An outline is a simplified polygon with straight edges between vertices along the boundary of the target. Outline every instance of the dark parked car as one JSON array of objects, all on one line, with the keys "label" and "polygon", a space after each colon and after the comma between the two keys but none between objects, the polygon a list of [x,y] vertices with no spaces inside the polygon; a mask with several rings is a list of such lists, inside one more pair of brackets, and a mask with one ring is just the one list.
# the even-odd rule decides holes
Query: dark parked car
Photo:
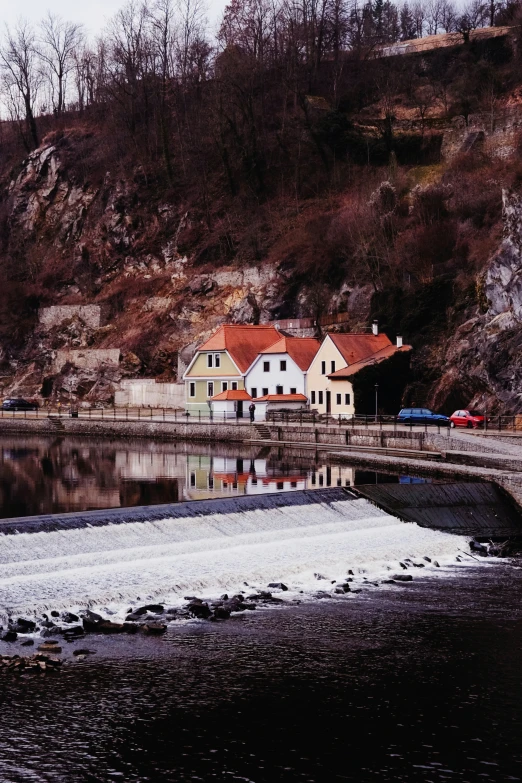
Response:
[{"label": "dark parked car", "polygon": [[399,422],[407,424],[425,424],[445,426],[450,426],[450,418],[444,415],[435,413],[428,409],[424,408],[404,408],[399,412],[398,419]]},{"label": "dark parked car", "polygon": [[2,406],[2,410],[14,411],[23,410],[38,410],[39,407],[37,403],[28,401],[21,398],[10,398],[3,401]]},{"label": "dark parked car", "polygon": [[469,429],[476,428],[484,426],[485,417],[482,412],[464,409],[454,411],[450,418],[451,427],[465,427]]}]

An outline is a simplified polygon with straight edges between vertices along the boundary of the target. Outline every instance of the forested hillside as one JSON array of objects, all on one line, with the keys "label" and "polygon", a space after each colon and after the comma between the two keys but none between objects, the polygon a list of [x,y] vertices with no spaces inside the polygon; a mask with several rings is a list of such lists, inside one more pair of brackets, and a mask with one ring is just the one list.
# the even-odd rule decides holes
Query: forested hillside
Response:
[{"label": "forested hillside", "polygon": [[[3,392],[81,400],[110,399],[121,377],[138,375],[175,380],[178,352],[226,320],[254,322],[348,312],[345,329],[366,326],[375,317],[392,339],[398,332],[416,348],[407,402],[448,407],[483,403],[503,412],[521,410],[517,356],[522,334],[517,308],[518,220],[522,221],[516,194],[521,184],[522,58],[519,3],[473,3],[457,9],[447,0],[395,4],[378,0],[361,5],[343,0],[231,0],[215,38],[208,33],[198,0],[126,4],[97,41],[87,42],[81,28],[49,15],[35,30],[23,23],[6,33],[0,51],[3,116],[0,140],[0,355]],[[59,372],[52,368],[56,350],[120,348],[123,359],[118,369],[101,366],[86,376],[71,364]],[[104,325],[95,328],[75,318],[49,329],[38,322],[38,311],[47,305],[94,304],[103,306]],[[417,54],[390,53],[389,44],[440,33]],[[503,191],[507,226],[501,253]]]}]

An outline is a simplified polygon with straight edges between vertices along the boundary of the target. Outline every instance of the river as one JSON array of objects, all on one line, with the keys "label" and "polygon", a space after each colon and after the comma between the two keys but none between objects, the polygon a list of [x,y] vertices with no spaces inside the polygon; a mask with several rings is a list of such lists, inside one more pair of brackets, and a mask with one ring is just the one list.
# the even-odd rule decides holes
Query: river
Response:
[{"label": "river", "polygon": [[302,605],[243,614],[224,624],[195,622],[170,629],[165,637],[89,638],[89,646],[98,652],[83,662],[65,665],[57,676],[18,678],[4,677],[0,691],[0,779],[5,783],[89,783],[116,780],[145,782],[218,781],[286,782],[369,781],[514,781],[522,778],[522,687],[520,675],[520,651],[522,647],[522,570],[499,564],[455,568],[443,577],[428,577],[408,587],[362,593],[345,600],[307,602]]},{"label": "river", "polygon": [[405,481],[420,480],[361,470],[349,465],[333,466],[311,452],[299,457],[287,457],[285,451],[275,446],[252,447],[238,445],[173,442],[167,443],[140,439],[134,440],[10,435],[0,438],[0,518],[157,504],[249,494],[289,491],[300,489],[373,483],[377,481]]}]

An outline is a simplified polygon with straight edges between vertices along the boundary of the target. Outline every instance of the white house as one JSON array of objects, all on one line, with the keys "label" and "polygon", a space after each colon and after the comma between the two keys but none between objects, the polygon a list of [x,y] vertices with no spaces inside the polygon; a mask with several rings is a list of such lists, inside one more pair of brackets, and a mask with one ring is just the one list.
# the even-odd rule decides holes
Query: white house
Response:
[{"label": "white house", "polygon": [[288,397],[288,402],[297,403],[296,396],[307,396],[307,372],[320,346],[320,341],[314,338],[303,338],[281,335],[277,342],[261,350],[247,372],[245,378],[245,388],[256,402],[265,398],[277,396],[278,400],[272,399],[271,403],[280,402],[280,407],[284,407],[284,397]]}]

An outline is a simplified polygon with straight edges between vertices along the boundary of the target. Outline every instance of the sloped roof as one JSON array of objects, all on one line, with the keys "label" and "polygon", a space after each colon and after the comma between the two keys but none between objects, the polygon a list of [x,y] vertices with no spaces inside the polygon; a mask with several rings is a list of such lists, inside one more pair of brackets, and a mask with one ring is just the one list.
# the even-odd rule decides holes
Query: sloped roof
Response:
[{"label": "sloped roof", "polygon": [[406,345],[399,347],[390,343],[390,344],[379,351],[363,359],[333,373],[327,376],[333,380],[340,380],[352,376],[361,370],[373,364],[377,364],[389,358],[397,353],[412,351],[412,346]]},{"label": "sloped roof", "polygon": [[304,338],[288,336],[282,336],[274,344],[261,351],[262,354],[285,353],[291,357],[302,371],[306,371],[310,366],[320,346],[320,341],[315,338]]},{"label": "sloped roof", "polygon": [[254,399],[254,402],[294,402],[298,401],[307,402],[307,397],[302,394],[274,394],[272,395],[266,395]]},{"label": "sloped roof", "polygon": [[242,389],[237,390],[230,390],[224,391],[216,395],[211,398],[212,401],[222,401],[226,400],[241,401],[241,400],[245,401],[252,400],[251,394]]},{"label": "sloped roof", "polygon": [[329,333],[329,337],[340,352],[347,365],[350,365],[374,354],[386,347],[393,345],[389,339],[385,334],[381,333],[377,335],[365,333],[351,333],[335,334]]},{"label": "sloped roof", "polygon": [[227,350],[241,372],[246,372],[259,353],[279,339],[279,332],[271,325],[225,324],[220,327],[204,344],[199,347],[198,351]]}]

